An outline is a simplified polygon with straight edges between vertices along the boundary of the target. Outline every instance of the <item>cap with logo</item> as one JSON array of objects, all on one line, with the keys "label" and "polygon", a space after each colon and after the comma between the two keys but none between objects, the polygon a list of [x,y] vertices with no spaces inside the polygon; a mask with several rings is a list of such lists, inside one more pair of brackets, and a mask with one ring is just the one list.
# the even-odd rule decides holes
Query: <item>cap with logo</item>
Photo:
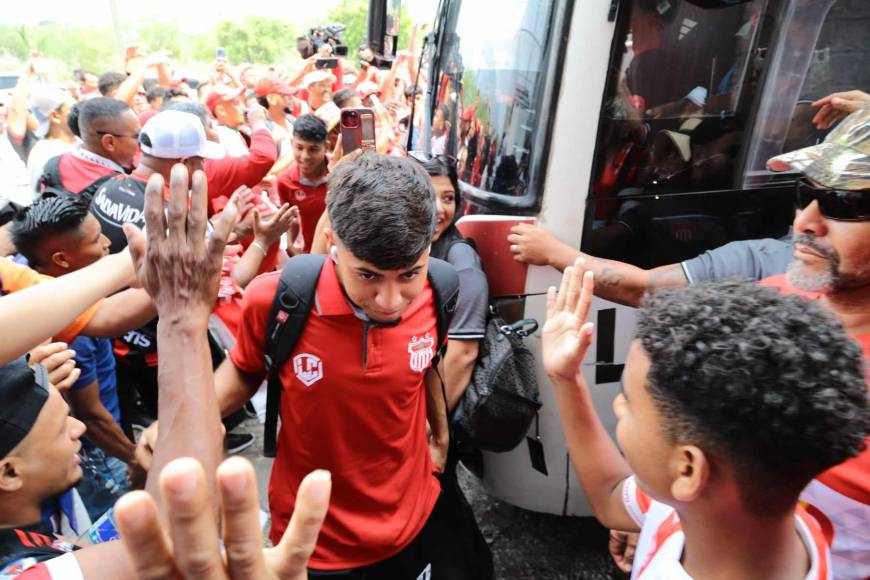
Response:
[{"label": "cap with logo", "polygon": [[49,381],[46,369],[40,363],[31,367],[23,357],[1,366],[0,367],[0,458],[4,457],[22,441],[32,429],[49,395]]},{"label": "cap with logo", "polygon": [[793,151],[771,158],[767,163],[767,168],[771,171],[777,172],[795,169],[819,184],[832,189],[851,190],[870,190],[870,107],[864,107],[846,117],[835,129],[831,131],[823,142],[817,145]]},{"label": "cap with logo", "polygon": [[194,157],[200,157],[210,159],[217,159],[225,156],[224,148],[219,144],[207,140],[204,128],[199,117],[190,113],[173,110],[168,110],[156,114],[146,122],[140,133],[140,147],[142,152],[153,157],[164,159],[180,159]]},{"label": "cap with logo", "polygon": [[70,92],[60,87],[48,86],[44,86],[35,91],[31,99],[31,110],[38,123],[38,127],[35,132],[35,135],[40,138],[44,138],[47,134],[50,128],[51,122],[50,115],[54,112],[58,111],[63,104],[73,100]]}]

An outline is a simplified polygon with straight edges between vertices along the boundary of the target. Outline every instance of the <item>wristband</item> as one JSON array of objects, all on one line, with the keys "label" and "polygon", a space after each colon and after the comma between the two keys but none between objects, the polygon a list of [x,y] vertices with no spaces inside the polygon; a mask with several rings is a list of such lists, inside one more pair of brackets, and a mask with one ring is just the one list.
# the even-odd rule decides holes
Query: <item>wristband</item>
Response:
[{"label": "wristband", "polygon": [[265,258],[268,254],[267,250],[264,248],[262,244],[260,244],[257,240],[253,241],[251,245],[258,248],[263,254]]}]

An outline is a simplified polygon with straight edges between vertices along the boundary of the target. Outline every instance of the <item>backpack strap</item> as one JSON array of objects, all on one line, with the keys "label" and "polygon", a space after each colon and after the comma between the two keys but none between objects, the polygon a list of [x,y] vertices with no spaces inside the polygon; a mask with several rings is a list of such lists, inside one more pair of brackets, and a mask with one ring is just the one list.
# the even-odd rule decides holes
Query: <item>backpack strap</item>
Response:
[{"label": "backpack strap", "polygon": [[45,164],[42,172],[36,183],[36,188],[39,192],[41,197],[54,197],[70,193],[65,191],[62,185],[59,168],[59,163],[62,155],[58,155],[49,159]]},{"label": "backpack strap", "polygon": [[430,258],[428,272],[429,280],[433,290],[437,316],[437,325],[438,347],[432,363],[434,368],[440,360],[446,347],[448,333],[457,305],[459,293],[459,279],[455,270],[448,262],[434,258]]},{"label": "backpack strap", "polygon": [[266,331],[264,363],[268,378],[267,387],[266,419],[264,430],[264,456],[275,457],[276,451],[277,423],[280,409],[282,385],[280,379],[280,370],[292,353],[303,330],[314,301],[314,297],[320,273],[326,258],[324,254],[302,254],[290,259],[283,269],[270,312]]}]

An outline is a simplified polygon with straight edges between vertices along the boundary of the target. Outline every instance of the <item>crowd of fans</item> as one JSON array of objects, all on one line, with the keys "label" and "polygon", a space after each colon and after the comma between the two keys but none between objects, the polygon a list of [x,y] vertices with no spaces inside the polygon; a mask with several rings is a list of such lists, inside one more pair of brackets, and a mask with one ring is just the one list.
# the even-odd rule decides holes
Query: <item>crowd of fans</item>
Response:
[{"label": "crowd of fans", "polygon": [[[52,84],[29,62],[5,110],[4,193],[9,201],[2,233],[0,384],[0,578],[230,577],[479,578],[492,576],[492,563],[465,534],[469,510],[456,485],[449,417],[472,375],[486,326],[489,292],[480,257],[454,226],[462,208],[458,178],[475,179],[442,149],[447,110],[436,110],[430,154],[409,151],[407,132],[420,124],[418,61],[402,51],[388,70],[379,70],[366,50],[358,63],[333,55],[327,44],[290,75],[216,59],[212,76],[199,82],[174,75],[168,54],[128,52],[124,72],[86,73],[71,88]],[[536,225],[518,225],[505,244],[519,261],[563,269],[561,288],[550,290],[543,336],[543,364],[553,383],[572,462],[598,519],[621,534],[640,531],[634,574],[698,577],[864,578],[870,574],[867,543],[870,412],[865,364],[870,351],[870,97],[858,92],[820,101],[819,124],[840,123],[824,144],[771,159],[770,170],[800,170],[793,242],[750,241],[651,272],[581,254]],[[620,453],[597,417],[580,366],[593,335],[588,316],[593,293],[642,308],[621,394],[615,402]],[[245,460],[222,457],[252,445],[254,436],[237,428],[250,413],[263,419],[274,395],[281,421],[269,490],[272,548],[263,549],[255,473]],[[369,107],[376,116],[376,150],[344,153],[338,125],[341,109]],[[302,303],[309,308],[290,359],[273,370],[275,341]],[[287,300],[286,271],[303,264],[316,271],[313,299]],[[764,282],[705,282],[735,276]],[[277,378],[281,391],[267,390],[268,377]]]}]

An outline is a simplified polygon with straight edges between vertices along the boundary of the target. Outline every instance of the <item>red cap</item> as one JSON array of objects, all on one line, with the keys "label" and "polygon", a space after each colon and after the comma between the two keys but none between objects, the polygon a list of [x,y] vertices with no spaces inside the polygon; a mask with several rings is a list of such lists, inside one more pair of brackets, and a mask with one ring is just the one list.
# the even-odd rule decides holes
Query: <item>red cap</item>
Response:
[{"label": "red cap", "polygon": [[474,110],[473,106],[468,106],[463,113],[462,118],[463,121],[471,121],[473,118],[474,114]]},{"label": "red cap", "polygon": [[206,99],[205,104],[209,111],[213,113],[216,106],[221,103],[230,101],[241,96],[244,91],[244,88],[232,89],[223,85],[218,85],[208,95]]},{"label": "red cap", "polygon": [[258,82],[255,88],[255,94],[258,96],[265,96],[271,94],[278,94],[284,96],[292,96],[298,91],[290,87],[276,77],[263,77]]}]

